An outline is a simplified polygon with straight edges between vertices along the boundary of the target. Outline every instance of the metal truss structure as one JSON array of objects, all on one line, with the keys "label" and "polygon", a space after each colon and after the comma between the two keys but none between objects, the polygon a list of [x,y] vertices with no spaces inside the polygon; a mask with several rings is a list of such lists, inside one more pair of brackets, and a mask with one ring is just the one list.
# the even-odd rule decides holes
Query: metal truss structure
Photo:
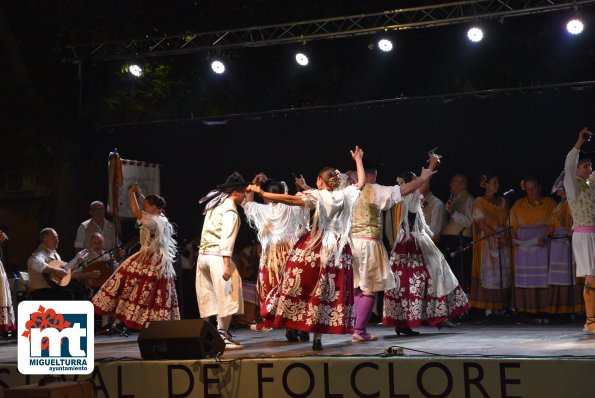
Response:
[{"label": "metal truss structure", "polygon": [[269,46],[274,45],[307,42],[315,40],[340,38],[374,34],[380,32],[427,28],[455,24],[467,23],[484,19],[501,19],[541,13],[575,9],[595,2],[594,0],[469,0],[391,10],[375,13],[246,28],[199,33],[187,33],[179,35],[132,39],[124,41],[96,43],[87,45],[74,45],[66,47],[63,60],[67,62],[80,62],[86,60],[103,61],[144,57],[154,57],[178,55],[216,49]]}]

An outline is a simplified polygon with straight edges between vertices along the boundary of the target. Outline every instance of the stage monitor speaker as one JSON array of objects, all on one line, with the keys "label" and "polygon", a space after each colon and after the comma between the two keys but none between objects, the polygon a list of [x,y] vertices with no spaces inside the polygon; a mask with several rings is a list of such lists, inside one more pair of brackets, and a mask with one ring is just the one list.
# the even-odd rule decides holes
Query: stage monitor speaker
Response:
[{"label": "stage monitor speaker", "polygon": [[139,348],[143,359],[189,359],[212,358],[221,355],[225,349],[225,343],[215,327],[207,321],[199,319],[188,319],[184,320],[162,321],[148,321],[141,330],[138,339]]}]

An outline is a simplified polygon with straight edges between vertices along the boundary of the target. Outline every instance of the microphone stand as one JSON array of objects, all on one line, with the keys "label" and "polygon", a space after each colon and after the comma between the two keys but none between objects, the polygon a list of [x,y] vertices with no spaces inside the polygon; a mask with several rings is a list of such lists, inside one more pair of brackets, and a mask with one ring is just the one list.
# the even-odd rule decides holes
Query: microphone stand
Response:
[{"label": "microphone stand", "polygon": [[[465,256],[460,254],[459,259],[459,270],[461,277],[461,287],[462,285],[464,291],[466,292],[470,292],[470,281],[467,281],[465,275]],[[463,237],[463,233],[467,227],[463,227],[459,233],[458,234],[458,239],[459,247],[462,247],[464,244]]]},{"label": "microphone stand", "polygon": [[[502,263],[502,255],[500,239],[500,235],[508,231],[510,227],[506,228],[500,229],[460,247],[455,250],[450,252],[449,254],[451,258],[461,253],[470,249],[480,242],[485,241],[493,237],[497,237],[498,251],[499,277],[499,290],[502,297],[504,290],[503,286]],[[514,323],[506,317],[500,317],[500,314],[496,314],[492,313],[486,320],[479,323],[480,325],[484,325],[496,323],[502,324],[503,323]],[[507,302],[502,305],[505,309],[508,303],[508,299]]]},{"label": "microphone stand", "polygon": [[[503,310],[499,313],[492,312],[486,319],[478,324],[482,325],[503,324],[516,324],[516,323],[512,316],[506,312],[506,308],[508,308],[510,303],[509,301],[510,297],[504,295],[502,260],[502,250],[500,238],[499,236],[497,241],[498,247],[498,254],[499,276],[499,284],[500,296],[503,304],[502,306]],[[510,226],[498,231],[491,235],[499,235],[508,231],[510,236],[511,226]],[[512,278],[512,264],[511,260],[512,252],[510,252],[509,260],[511,267],[510,277]],[[512,286],[511,291],[512,293]]]}]

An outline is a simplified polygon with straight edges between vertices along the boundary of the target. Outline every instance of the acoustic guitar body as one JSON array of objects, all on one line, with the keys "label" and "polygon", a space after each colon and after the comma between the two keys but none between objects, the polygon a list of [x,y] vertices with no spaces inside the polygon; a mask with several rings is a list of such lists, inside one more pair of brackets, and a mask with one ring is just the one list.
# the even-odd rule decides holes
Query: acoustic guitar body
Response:
[{"label": "acoustic guitar body", "polygon": [[[66,269],[67,275],[62,278],[58,277],[54,275],[49,275],[49,279],[58,286],[63,287],[67,286],[71,282],[72,272],[69,268]],[[54,260],[47,264],[47,265],[53,268],[64,268],[69,264],[58,260]]]},{"label": "acoustic guitar body", "polygon": [[100,271],[100,276],[96,279],[88,279],[87,282],[91,287],[98,288],[102,286],[109,278],[112,275],[113,271],[109,261],[96,261],[87,266],[82,272],[87,272]]}]

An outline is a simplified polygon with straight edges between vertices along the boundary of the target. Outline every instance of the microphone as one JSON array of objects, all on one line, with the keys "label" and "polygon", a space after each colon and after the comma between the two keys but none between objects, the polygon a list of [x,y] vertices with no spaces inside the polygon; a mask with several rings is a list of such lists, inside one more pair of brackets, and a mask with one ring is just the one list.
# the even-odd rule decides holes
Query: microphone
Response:
[{"label": "microphone", "polygon": [[513,189],[509,189],[509,190],[503,193],[502,195],[505,197],[509,195],[513,195],[515,192],[515,190]]}]

